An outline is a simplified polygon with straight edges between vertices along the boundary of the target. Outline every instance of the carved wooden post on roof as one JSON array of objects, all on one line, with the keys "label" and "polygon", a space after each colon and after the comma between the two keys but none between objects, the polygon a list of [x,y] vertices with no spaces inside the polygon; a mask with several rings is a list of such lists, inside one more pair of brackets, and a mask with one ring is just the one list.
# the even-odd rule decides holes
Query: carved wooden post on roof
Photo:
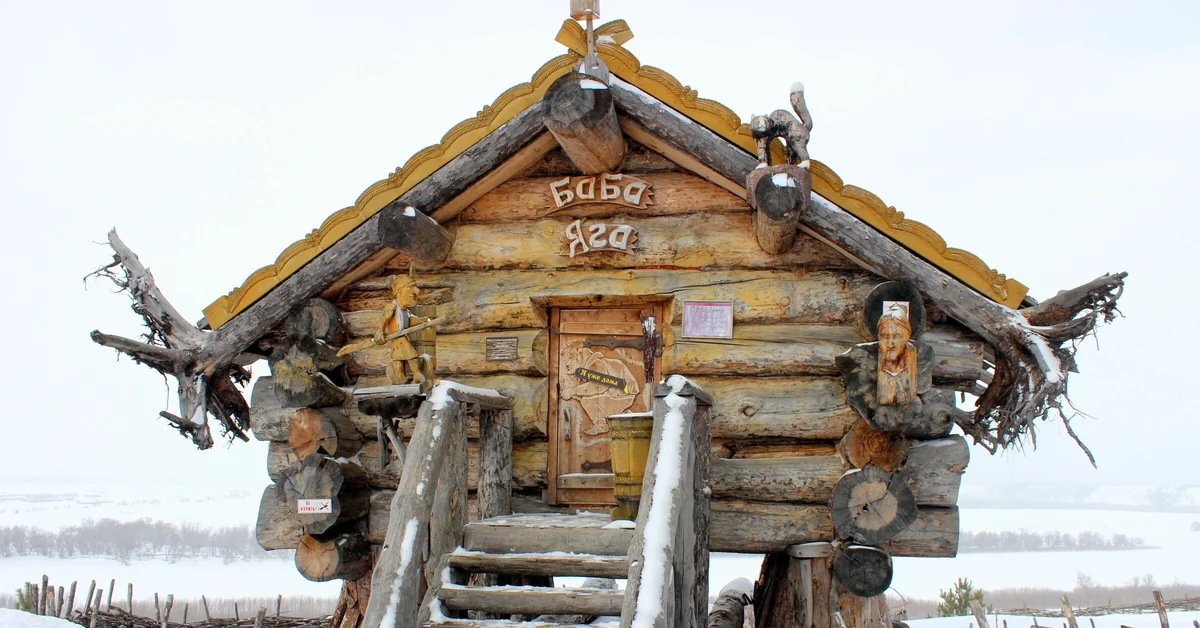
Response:
[{"label": "carved wooden post on roof", "polygon": [[[746,176],[747,201],[755,211],[755,234],[760,247],[768,253],[781,254],[791,249],[795,240],[798,224],[808,205],[812,187],[807,146],[812,123],[804,98],[803,86],[796,82],[792,87],[790,100],[798,118],[784,110],[777,110],[766,116],[754,116],[750,122],[750,131],[756,142],[759,165]],[[772,142],[776,139],[786,140],[786,159],[783,164],[771,165]]]}]

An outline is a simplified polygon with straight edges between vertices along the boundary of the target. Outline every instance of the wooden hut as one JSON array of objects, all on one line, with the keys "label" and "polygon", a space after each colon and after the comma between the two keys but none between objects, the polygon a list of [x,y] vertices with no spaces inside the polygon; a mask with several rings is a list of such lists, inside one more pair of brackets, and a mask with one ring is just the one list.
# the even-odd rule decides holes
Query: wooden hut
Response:
[{"label": "wooden hut", "polygon": [[[212,446],[214,425],[227,436],[271,441],[257,532],[263,548],[295,548],[297,568],[311,580],[346,580],[335,624],[345,626],[487,625],[510,619],[587,623],[585,617],[620,616],[620,625],[700,626],[708,620],[708,552],[765,553],[763,572],[752,594],[733,586],[714,611],[714,621],[729,621],[752,596],[760,626],[877,626],[887,613],[880,595],[891,578],[891,556],[954,556],[958,544],[958,481],[968,462],[968,438],[992,451],[1011,445],[1057,408],[1073,366],[1071,342],[1111,315],[1125,275],[1108,275],[1039,304],[1005,276],[807,156],[808,115],[801,88],[792,88],[792,107],[745,123],[723,105],[703,99],[663,70],[643,65],[623,46],[633,35],[622,20],[594,29],[567,20],[556,39],[568,49],[378,183],[206,309],[202,327],[193,326],[161,297],[148,273],[114,233],[109,237],[155,340],[152,345],[94,332],[93,339],[179,379],[181,414],[165,416],[200,447]],[[624,592],[593,583],[580,589],[546,589],[547,575],[626,579]],[[246,403],[244,365],[266,358],[273,375],[257,379]],[[612,521],[615,505],[636,522]]]}]

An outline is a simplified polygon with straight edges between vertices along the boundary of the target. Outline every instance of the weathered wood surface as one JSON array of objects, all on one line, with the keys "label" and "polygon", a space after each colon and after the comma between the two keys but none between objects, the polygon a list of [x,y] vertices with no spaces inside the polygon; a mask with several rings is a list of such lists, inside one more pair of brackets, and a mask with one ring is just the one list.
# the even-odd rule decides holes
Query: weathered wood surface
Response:
[{"label": "weathered wood surface", "polygon": [[352,456],[361,448],[363,440],[361,433],[351,424],[349,419],[339,408],[303,408],[296,411],[291,417],[288,438],[288,442],[297,456],[302,459],[310,454],[319,453],[335,457],[345,457]]},{"label": "weathered wood surface", "polygon": [[[500,335],[493,332],[442,334],[438,335],[439,375],[452,377],[506,373],[533,376],[545,376],[547,372],[546,348],[547,340],[545,330],[539,329],[506,330],[502,335],[518,338],[518,359],[505,361],[490,361],[485,358],[486,337]],[[355,352],[347,356],[351,373],[358,375],[379,375],[384,373],[386,365],[390,360],[390,350],[386,347],[375,347]]]},{"label": "weathered wood surface", "polygon": [[757,628],[787,627],[792,628],[809,628],[819,625],[823,626],[828,624],[813,624],[813,594],[811,561],[795,559],[782,552],[768,553],[764,558],[759,577],[755,585],[753,602]]},{"label": "weathered wood surface", "polygon": [[409,205],[401,203],[392,203],[378,214],[377,223],[378,237],[380,244],[387,248],[403,253],[410,259],[427,263],[436,263],[444,259],[454,243],[454,236],[433,219]]},{"label": "weathered wood surface", "polygon": [[714,403],[711,409],[711,431],[714,439],[790,438],[816,440],[836,440],[858,419],[845,400],[844,387],[840,379],[833,377],[799,377],[787,376],[764,378],[730,376],[692,377],[694,382],[712,395]]},{"label": "weathered wood surface", "polygon": [[[886,471],[895,471],[907,456],[909,445],[900,439],[894,440],[891,436],[875,430],[864,420],[859,419],[838,444],[838,451],[853,468],[862,468],[868,465],[874,465]],[[953,501],[948,505],[953,505]]]},{"label": "weathered wood surface", "polygon": [[[713,497],[750,499],[761,501],[828,503],[833,496],[835,485],[849,468],[839,455],[813,455],[796,457],[717,459],[712,460],[711,486]],[[959,436],[915,445],[916,458],[910,453],[904,472],[898,474],[907,484],[918,504],[922,506],[951,507],[957,503],[958,487],[966,461],[966,446]]]},{"label": "weathered wood surface", "polygon": [[[295,303],[314,296],[375,254],[381,245],[378,239],[381,213],[377,213],[326,250],[315,260],[303,266],[278,285],[268,294],[213,332],[199,358],[200,363],[227,363],[286,317]],[[544,132],[543,122],[544,104],[535,103],[461,153],[444,166],[418,182],[392,204],[400,206],[408,205],[429,211],[442,205],[467,189],[480,175],[494,168]]]},{"label": "weathered wood surface", "polygon": [[447,608],[461,610],[475,610],[506,615],[521,614],[541,615],[546,614],[580,614],[598,616],[620,615],[623,592],[600,589],[583,589],[505,586],[501,587],[442,587],[441,598]]},{"label": "weathered wood surface", "polygon": [[588,174],[598,174],[617,171],[625,158],[625,142],[619,126],[611,95],[605,83],[589,75],[572,72],[557,78],[547,90],[544,99],[547,105],[544,121],[547,128],[554,136],[564,152],[581,172]]},{"label": "weathered wood surface", "polygon": [[[673,377],[655,391],[654,423],[642,492],[642,504],[629,550],[630,567],[621,614],[621,628],[635,625],[668,628],[674,626],[703,626],[707,615],[709,511],[706,485],[709,468],[708,408],[712,401],[708,394],[687,381]],[[674,465],[678,472],[671,483],[659,487],[671,474],[659,474],[661,464]]]},{"label": "weathered wood surface", "polygon": [[[675,343],[664,350],[664,358],[669,364],[669,371],[689,376],[697,375],[718,376],[732,373],[763,376],[833,375],[840,372],[834,364],[835,357],[856,342],[854,329],[846,326],[824,325],[765,325],[735,324],[733,339],[683,339],[679,327],[674,327]],[[545,375],[548,369],[544,328],[462,333],[439,335],[439,372],[445,376],[454,377],[509,373],[524,375]],[[937,360],[933,369],[936,381],[964,386],[974,382],[983,370],[982,349],[978,342],[947,332],[941,342],[933,343]],[[358,375],[380,375],[390,358],[388,348],[364,349],[349,356],[351,372]],[[518,341],[518,360],[490,361],[485,359],[486,338],[495,336],[517,337]],[[929,333],[927,337],[937,334],[937,330]]]},{"label": "weathered wood surface", "polygon": [[808,235],[802,235],[777,254],[772,254],[747,241],[747,233],[754,231],[753,217],[746,214],[691,214],[651,217],[644,217],[639,213],[636,217],[620,216],[603,222],[632,226],[639,235],[630,252],[595,251],[573,257],[560,255],[565,229],[577,218],[555,215],[538,220],[465,224],[456,231],[456,243],[441,268],[466,271],[488,268],[513,270],[584,268],[631,268],[665,266],[687,269],[777,269],[802,267],[819,268],[852,268],[852,264],[838,252]]},{"label": "weathered wood surface", "polygon": [[745,607],[753,602],[753,585],[744,578],[738,578],[725,585],[722,589],[713,603],[706,624],[707,628],[743,628],[745,620]]},{"label": "weathered wood surface", "polygon": [[899,474],[892,474],[872,465],[864,468],[849,471],[839,479],[833,493],[831,505],[835,531],[839,539],[874,545],[879,545],[892,539],[917,519],[917,506],[912,491]]},{"label": "weathered wood surface", "polygon": [[578,576],[582,577],[625,578],[628,572],[628,558],[624,556],[614,556],[558,552],[546,554],[494,554],[461,550],[450,555],[449,566],[468,571],[520,575]]},{"label": "weathered wood surface", "polygon": [[422,551],[429,539],[429,524],[437,479],[441,473],[446,454],[451,422],[460,419],[461,406],[453,403],[437,410],[427,401],[420,409],[417,430],[411,442],[403,476],[391,503],[385,542],[372,573],[372,588],[365,621],[365,626],[379,626],[394,595],[401,601],[395,608],[396,627],[416,626],[424,568]]},{"label": "weathered wood surface", "polygon": [[294,507],[289,507],[288,502],[277,485],[271,484],[264,489],[260,501],[259,512],[255,530],[257,543],[265,550],[288,549],[295,549],[304,533],[303,526]]},{"label": "weathered wood surface", "polygon": [[899,473],[912,491],[918,505],[953,505],[957,503],[962,476],[969,462],[969,448],[965,438],[956,434],[943,439],[916,442],[912,444],[908,451],[907,458]]},{"label": "weathered wood surface", "polygon": [[[711,551],[760,552],[783,551],[790,545],[818,541],[834,540],[835,536],[830,508],[824,505],[770,503],[724,499],[712,501]],[[928,507],[918,509],[918,520],[881,547],[894,556],[952,557],[956,554],[958,535],[958,508],[940,508]]]},{"label": "weathered wood surface", "polygon": [[[422,292],[442,291],[447,297],[437,310],[448,319],[439,326],[439,335],[464,331],[539,328],[546,324],[544,309],[531,301],[529,294],[560,297],[631,294],[672,296],[677,300],[733,300],[737,324],[816,323],[859,325],[862,304],[880,278],[858,270],[813,270],[806,272],[769,270],[581,269],[546,271],[468,271],[417,277]],[[363,310],[376,310],[367,316],[376,316],[388,301],[383,277],[360,281],[338,302],[352,335],[369,335],[376,329],[357,319]],[[852,340],[860,343],[870,338],[865,329]],[[676,308],[671,323],[681,323],[682,308]],[[806,298],[806,295],[821,295],[820,299]]]},{"label": "weathered wood surface", "polygon": [[[684,339],[680,327],[675,329],[676,339],[671,351],[672,371],[684,375],[703,375],[716,376],[733,373],[745,375],[784,376],[793,375],[828,375],[840,373],[833,360],[855,342],[846,338],[856,333],[852,328],[827,325],[734,325],[734,339]],[[937,381],[973,383],[983,370],[982,347],[976,342],[947,334],[935,343],[930,341],[935,353],[934,376]],[[932,330],[926,337],[936,334]]]},{"label": "weathered wood surface", "polygon": [[494,553],[543,553],[559,551],[568,546],[576,553],[618,556],[626,556],[633,533],[632,529],[603,528],[610,523],[609,515],[593,512],[581,512],[577,513],[557,511],[553,514],[541,513],[522,513],[467,524],[463,548],[467,550]]},{"label": "weathered wood surface", "polygon": [[459,416],[445,428],[449,430],[446,455],[442,471],[438,478],[429,523],[428,558],[425,562],[424,569],[425,594],[418,612],[418,625],[425,625],[430,619],[432,601],[439,598],[442,587],[462,583],[458,573],[448,567],[448,554],[462,545],[463,529],[468,517],[467,508],[465,423],[477,422],[478,406],[457,403]]},{"label": "weathered wood surface", "polygon": [[756,211],[754,218],[754,235],[761,250],[776,255],[792,249],[797,236],[799,220],[807,206],[811,192],[811,175],[808,170],[787,163],[775,166],[755,168],[746,178],[747,198]]},{"label": "weathered wood surface", "polygon": [[290,508],[295,510],[300,499],[331,499],[331,506],[328,512],[298,514],[305,532],[311,534],[322,534],[339,522],[351,521],[364,517],[369,509],[369,489],[360,465],[347,461],[342,461],[319,454],[311,454],[300,461],[300,465],[283,471],[279,483],[282,493]]},{"label": "weathered wood surface", "polygon": [[893,573],[891,557],[884,551],[876,547],[852,545],[847,545],[834,553],[832,560],[832,569],[839,583],[852,593],[860,597],[867,598],[883,595],[891,584]]},{"label": "weathered wood surface", "polygon": [[[681,167],[658,153],[635,141],[626,138],[627,155],[621,172],[637,175],[641,179],[645,173],[684,172]],[[577,168],[560,147],[556,146],[520,173],[521,178],[550,176],[559,177],[578,174]]]},{"label": "weathered wood surface", "polygon": [[480,443],[478,456],[479,466],[477,486],[478,516],[482,519],[511,514],[511,496],[513,485],[513,410],[485,410],[480,413],[479,422]]},{"label": "weathered wood surface", "polygon": [[[667,216],[684,214],[749,213],[746,201],[692,174],[679,171],[635,175],[649,184],[654,194],[654,202],[644,209],[636,210],[639,217]],[[534,220],[546,216],[554,206],[548,198],[551,183],[560,180],[561,176],[517,178],[507,181],[479,199],[460,215],[461,223],[504,222]],[[555,216],[586,217],[597,218],[630,213],[630,208],[609,203],[584,203],[553,212]],[[699,220],[706,220],[707,216],[695,216]]]},{"label": "weathered wood surface", "polygon": [[347,533],[321,539],[305,533],[297,546],[294,561],[298,571],[308,580],[316,582],[323,582],[335,579],[356,580],[366,575],[371,567],[371,554],[370,547],[360,533]]},{"label": "weathered wood surface", "polygon": [[[261,377],[256,380],[251,393],[250,418],[250,427],[256,439],[262,441],[288,441],[292,419],[302,409],[283,406],[282,401],[270,377]],[[340,409],[363,440],[374,437],[378,418],[361,414],[351,401]],[[322,412],[330,411],[324,408]]]}]

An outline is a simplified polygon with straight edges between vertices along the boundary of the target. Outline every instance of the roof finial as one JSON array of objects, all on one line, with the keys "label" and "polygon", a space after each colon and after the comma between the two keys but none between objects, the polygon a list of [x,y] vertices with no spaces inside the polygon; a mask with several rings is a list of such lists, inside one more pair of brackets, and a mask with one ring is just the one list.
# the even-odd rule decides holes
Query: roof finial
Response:
[{"label": "roof finial", "polygon": [[586,21],[586,35],[588,47],[588,52],[577,67],[576,71],[590,75],[609,84],[609,72],[596,53],[593,20],[600,17],[599,10],[599,0],[570,0],[571,19]]}]

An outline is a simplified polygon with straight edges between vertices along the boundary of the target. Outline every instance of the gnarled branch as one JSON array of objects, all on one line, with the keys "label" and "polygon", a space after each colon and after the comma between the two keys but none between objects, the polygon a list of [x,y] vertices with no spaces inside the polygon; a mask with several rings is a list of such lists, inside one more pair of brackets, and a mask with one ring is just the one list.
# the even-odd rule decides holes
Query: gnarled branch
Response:
[{"label": "gnarled branch", "polygon": [[142,319],[148,330],[144,342],[93,331],[90,338],[98,344],[115,349],[133,359],[177,380],[181,417],[164,411],[160,414],[202,450],[214,445],[207,416],[215,418],[227,437],[248,440],[244,430],[248,427],[249,408],[236,385],[246,383],[250,376],[242,367],[231,363],[208,363],[199,359],[212,340],[212,335],[189,323],[162,294],[150,272],[112,229],[107,236],[114,253],[113,262],[91,273],[88,277],[106,277],[129,295],[133,302],[131,307]]}]

